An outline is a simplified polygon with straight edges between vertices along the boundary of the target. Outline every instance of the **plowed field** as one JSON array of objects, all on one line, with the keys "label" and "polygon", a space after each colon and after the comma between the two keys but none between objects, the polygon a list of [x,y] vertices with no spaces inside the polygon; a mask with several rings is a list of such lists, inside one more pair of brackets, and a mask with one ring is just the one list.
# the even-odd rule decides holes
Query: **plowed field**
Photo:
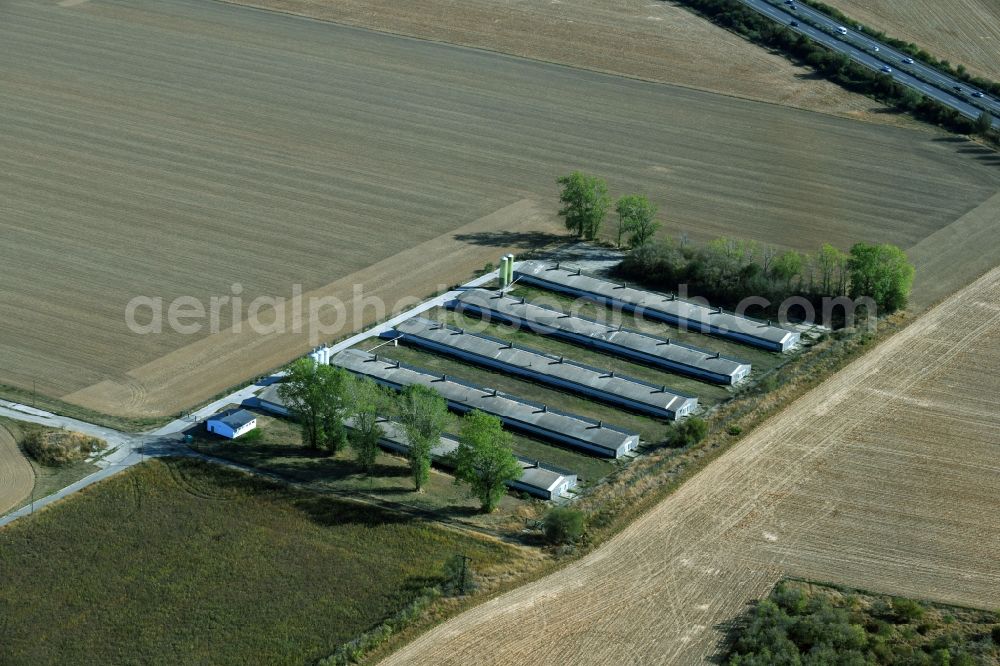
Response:
[{"label": "plowed field", "polygon": [[749,600],[761,597],[783,575],[790,574],[883,592],[990,609],[1000,607],[1000,518],[995,509],[1000,486],[1000,306],[1000,269],[994,270],[807,394],[751,434],[644,517],[582,561],[474,609],[430,631],[387,660],[385,664],[546,663],[615,664],[698,664],[716,653],[725,630]]},{"label": "plowed field", "polygon": [[[231,333],[234,294],[240,292],[239,324],[257,296],[291,299],[297,284],[306,296],[337,296],[347,307],[340,336],[372,320],[377,311],[367,307],[355,316],[355,284],[390,307],[404,297],[425,296],[468,275],[504,250],[536,247],[540,232],[555,231],[556,177],[578,167],[607,177],[612,193],[645,192],[664,210],[666,232],[700,238],[728,234],[812,249],[824,242],[891,241],[909,248],[975,207],[1000,186],[997,165],[936,133],[887,127],[694,90],[613,76],[202,0],[95,0],[57,3],[44,0],[10,0],[0,10],[0,110],[5,128],[0,135],[0,286],[0,380],[99,411],[124,416],[160,416],[181,410],[305,352],[311,344],[308,322],[298,334],[287,316],[284,334]],[[126,326],[125,307],[136,296],[162,300],[163,333],[139,335]],[[195,332],[169,327],[169,308],[180,296],[192,299],[208,313],[217,298],[220,334],[206,315]]]}]

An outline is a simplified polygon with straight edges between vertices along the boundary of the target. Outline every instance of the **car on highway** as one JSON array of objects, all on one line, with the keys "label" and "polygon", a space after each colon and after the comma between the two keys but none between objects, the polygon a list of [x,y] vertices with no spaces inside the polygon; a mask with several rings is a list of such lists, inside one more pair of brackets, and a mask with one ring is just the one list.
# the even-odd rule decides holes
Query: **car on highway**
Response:
[{"label": "car on highway", "polygon": [[885,73],[892,73],[892,69],[888,66],[884,64],[881,68],[881,71]]},{"label": "car on highway", "polygon": [[796,27],[799,25],[798,21],[794,20],[793,20],[788,24],[792,27]]},{"label": "car on highway", "polygon": [[846,35],[847,33],[848,32],[846,28],[842,26],[838,26],[836,29],[838,33],[842,35]]},{"label": "car on highway", "polygon": [[972,93],[972,97],[979,98],[984,98],[984,93],[977,91],[976,91]]},{"label": "car on highway", "polygon": [[876,53],[880,51],[880,48],[877,46],[873,46],[872,48],[873,52],[877,52]]},{"label": "car on highway", "polygon": [[962,90],[961,86],[957,85],[955,85],[954,87],[953,85],[953,90],[957,92],[962,92]]},{"label": "car on highway", "polygon": [[914,60],[910,57],[906,57],[902,59],[902,62],[906,64],[914,64]]}]

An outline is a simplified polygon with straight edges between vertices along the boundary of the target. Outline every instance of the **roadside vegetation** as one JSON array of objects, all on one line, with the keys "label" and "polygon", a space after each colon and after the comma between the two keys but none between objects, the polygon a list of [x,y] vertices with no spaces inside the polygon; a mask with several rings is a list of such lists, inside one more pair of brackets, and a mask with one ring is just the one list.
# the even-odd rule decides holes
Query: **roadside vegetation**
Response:
[{"label": "roadside vegetation", "polygon": [[200,461],[155,459],[0,531],[0,611],[4,639],[0,644],[0,663],[63,663],[68,655],[82,655],[92,663],[310,663],[333,654],[340,646],[394,618],[398,629],[422,608],[397,616],[422,597],[434,596],[451,584],[448,563],[462,554],[476,584],[490,590],[500,571],[518,571],[521,558],[516,548],[370,506],[304,492]]},{"label": "roadside vegetation", "polygon": [[954,607],[898,597],[892,597],[797,581],[786,581],[778,584],[769,597],[755,604],[742,620],[736,630],[727,663],[733,666],[770,666],[774,664],[842,664],[859,665],[904,664],[936,666],[985,666],[1000,662],[1000,613]]},{"label": "roadside vegetation", "polygon": [[106,448],[107,444],[103,440],[77,432],[60,429],[38,428],[30,428],[26,433],[21,443],[27,453],[35,460],[44,465],[52,467],[61,467],[81,462]]},{"label": "roadside vegetation", "polygon": [[8,431],[22,451],[33,473],[32,488],[23,501],[11,506],[9,510],[14,510],[30,505],[33,501],[50,495],[99,470],[96,465],[83,459],[73,460],[58,465],[44,464],[27,452],[25,444],[26,440],[62,432],[57,429],[31,423],[16,421],[0,417],[0,426]]},{"label": "roadside vegetation", "polygon": [[748,8],[736,0],[681,0],[684,4],[700,13],[710,20],[741,35],[755,43],[779,51],[799,64],[809,66],[829,80],[851,91],[866,95],[919,119],[961,134],[974,134],[980,131],[984,137],[994,143],[998,140],[997,133],[987,127],[977,127],[977,123],[949,107],[899,84],[889,75],[871,70],[852,61],[848,56],[833,51]]}]

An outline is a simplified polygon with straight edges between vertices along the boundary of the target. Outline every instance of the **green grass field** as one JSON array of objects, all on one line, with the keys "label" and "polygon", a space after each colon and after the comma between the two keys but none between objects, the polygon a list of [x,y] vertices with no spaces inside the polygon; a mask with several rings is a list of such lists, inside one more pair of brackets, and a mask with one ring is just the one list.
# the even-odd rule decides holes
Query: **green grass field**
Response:
[{"label": "green grass field", "polygon": [[439,579],[444,561],[457,552],[469,555],[477,572],[488,575],[518,558],[513,548],[382,510],[323,496],[291,490],[211,464],[187,460],[151,461],[0,531],[0,664],[122,663],[167,664],[309,664],[399,610],[416,596],[420,588]]}]

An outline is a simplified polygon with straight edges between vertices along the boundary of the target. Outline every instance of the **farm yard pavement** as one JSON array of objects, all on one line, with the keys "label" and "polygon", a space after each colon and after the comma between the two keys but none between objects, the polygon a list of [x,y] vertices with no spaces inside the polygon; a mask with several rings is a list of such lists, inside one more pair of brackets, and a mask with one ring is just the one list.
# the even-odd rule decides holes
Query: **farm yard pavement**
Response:
[{"label": "farm yard pavement", "polygon": [[751,600],[762,597],[781,576],[791,575],[889,593],[989,609],[1000,607],[1000,518],[995,509],[1000,482],[1000,273],[999,267],[938,306],[766,422],[626,530],[583,559],[550,576],[489,601],[433,629],[385,660],[384,664],[546,663],[615,664],[692,664],[716,655],[725,630]]},{"label": "farm yard pavement", "polygon": [[[908,248],[962,216],[997,191],[1000,169],[938,133],[886,127],[672,86],[657,84],[202,0],[94,0],[68,7],[46,0],[9,0],[0,11],[0,115],[0,197],[4,202],[0,258],[0,380],[101,411],[126,416],[157,416],[179,411],[302,354],[310,345],[301,335],[274,335],[245,344],[226,335],[132,334],[124,322],[125,305],[134,297],[210,299],[242,290],[241,321],[255,296],[289,297],[296,283],[305,293],[351,295],[354,283],[390,302],[428,293],[465,277],[503,251],[533,248],[555,232],[556,175],[578,168],[605,175],[613,193],[644,192],[668,214],[665,233],[704,238],[726,233],[810,249],[825,241],[845,247],[858,240],[891,241]],[[344,335],[372,318],[364,314],[346,321]]]},{"label": "farm yard pavement", "polygon": [[842,11],[854,19],[897,38],[913,42],[936,57],[949,60],[953,66],[964,65],[972,74],[996,80],[1000,78],[1000,4],[992,0],[908,0],[902,3],[895,0],[828,0],[827,4]]}]

